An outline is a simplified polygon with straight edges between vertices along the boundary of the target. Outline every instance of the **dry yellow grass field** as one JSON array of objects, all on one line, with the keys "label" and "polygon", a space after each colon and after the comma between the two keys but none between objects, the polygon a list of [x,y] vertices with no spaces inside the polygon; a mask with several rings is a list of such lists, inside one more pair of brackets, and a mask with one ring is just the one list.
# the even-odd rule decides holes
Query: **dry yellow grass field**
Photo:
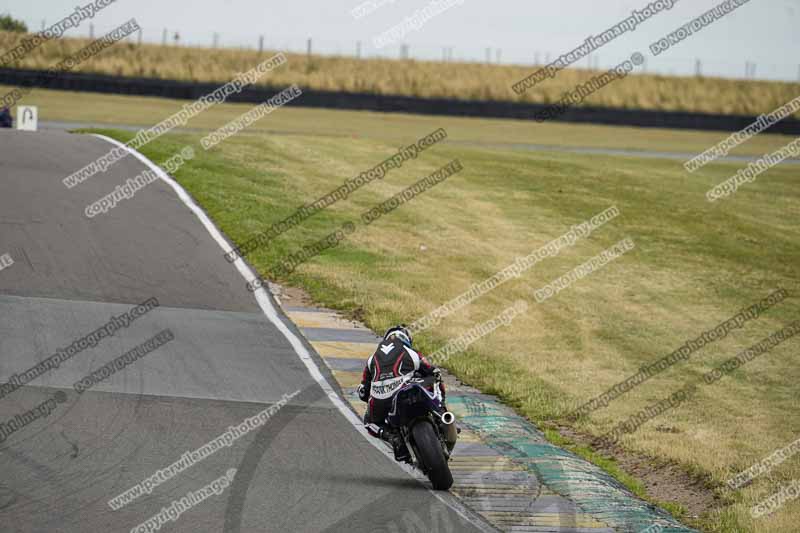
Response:
[{"label": "dry yellow grass field", "polygon": [[[289,63],[266,76],[263,82],[275,86],[296,84],[309,89],[432,97],[444,97],[467,100],[478,99],[548,103],[556,102],[577,84],[585,82],[600,72],[570,69],[518,96],[511,89],[512,85],[533,72],[534,67],[406,60],[367,59],[289,54]],[[800,83],[729,80],[716,78],[672,77],[640,74],[613,83],[588,98],[584,104],[613,107],[755,115],[771,111],[800,95]],[[134,76],[193,81],[222,82],[229,80],[238,72],[248,70],[272,53],[246,50],[194,48],[120,42],[79,66],[76,70],[122,76]],[[90,43],[89,39],[71,39],[48,41],[32,52],[15,66],[19,68],[45,69]],[[0,50],[10,50],[23,38],[23,34],[0,32]]]}]

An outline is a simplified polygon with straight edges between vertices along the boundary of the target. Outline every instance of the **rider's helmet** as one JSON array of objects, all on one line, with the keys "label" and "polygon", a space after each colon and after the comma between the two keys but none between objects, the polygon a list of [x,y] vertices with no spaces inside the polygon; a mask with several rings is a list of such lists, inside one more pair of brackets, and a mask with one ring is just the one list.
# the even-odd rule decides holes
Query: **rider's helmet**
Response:
[{"label": "rider's helmet", "polygon": [[398,339],[408,347],[412,347],[413,340],[412,336],[410,332],[404,324],[401,324],[390,328],[387,330],[384,336],[384,340]]}]

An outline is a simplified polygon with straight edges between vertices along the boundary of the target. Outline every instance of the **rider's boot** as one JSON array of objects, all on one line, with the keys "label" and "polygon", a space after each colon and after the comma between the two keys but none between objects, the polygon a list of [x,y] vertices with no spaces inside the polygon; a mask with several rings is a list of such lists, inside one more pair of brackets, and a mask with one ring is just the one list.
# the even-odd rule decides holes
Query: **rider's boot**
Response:
[{"label": "rider's boot", "polygon": [[374,437],[379,438],[391,444],[393,448],[395,459],[400,462],[404,462],[411,463],[411,458],[410,453],[399,432],[391,428],[381,426],[372,422],[369,415],[369,410],[364,414],[364,423],[369,434]]},{"label": "rider's boot", "polygon": [[398,431],[392,428],[382,428],[380,438],[391,444],[393,448],[395,459],[399,462],[410,462],[411,458],[410,453],[402,437]]}]

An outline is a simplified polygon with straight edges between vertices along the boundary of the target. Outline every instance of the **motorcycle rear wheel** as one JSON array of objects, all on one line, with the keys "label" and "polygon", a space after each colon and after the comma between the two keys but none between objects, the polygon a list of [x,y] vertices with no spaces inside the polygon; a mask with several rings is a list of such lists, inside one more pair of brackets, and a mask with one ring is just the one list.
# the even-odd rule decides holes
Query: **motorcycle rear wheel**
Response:
[{"label": "motorcycle rear wheel", "polygon": [[431,423],[427,421],[421,421],[414,425],[412,429],[412,434],[416,448],[420,455],[419,459],[424,465],[427,471],[427,475],[435,490],[447,490],[453,485],[453,479],[443,452],[441,444]]}]

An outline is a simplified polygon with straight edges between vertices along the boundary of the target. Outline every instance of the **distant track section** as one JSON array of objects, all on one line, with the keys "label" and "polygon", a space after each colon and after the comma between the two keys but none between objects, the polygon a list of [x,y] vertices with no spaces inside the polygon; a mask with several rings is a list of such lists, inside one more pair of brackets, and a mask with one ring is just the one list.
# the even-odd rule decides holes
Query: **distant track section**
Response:
[{"label": "distant track section", "polygon": [[[495,101],[477,101],[446,99],[428,99],[404,96],[338,92],[313,90],[301,87],[303,95],[289,104],[295,106],[434,115],[533,120],[536,114],[546,110],[548,105]],[[17,69],[0,69],[0,84],[90,92],[153,96],[178,99],[194,100],[218,87],[216,83],[199,83],[151,78],[133,78],[83,73],[65,73],[57,77],[47,76],[45,71]],[[552,120],[562,122],[587,123],[644,127],[720,131],[733,132],[741,130],[759,118],[751,116],[593,107],[573,107]],[[231,102],[261,103],[284,87],[251,86],[227,98]],[[800,120],[783,120],[771,127],[769,133],[800,135]]]}]

